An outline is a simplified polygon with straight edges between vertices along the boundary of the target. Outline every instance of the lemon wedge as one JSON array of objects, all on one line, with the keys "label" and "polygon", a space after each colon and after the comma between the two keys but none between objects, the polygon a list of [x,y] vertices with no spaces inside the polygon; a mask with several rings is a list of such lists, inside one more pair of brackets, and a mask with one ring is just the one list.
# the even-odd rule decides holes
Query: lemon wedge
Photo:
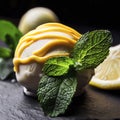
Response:
[{"label": "lemon wedge", "polygon": [[89,85],[102,89],[107,90],[115,90],[120,89],[120,44],[115,46],[110,47],[110,52],[106,59],[99,65],[95,68],[95,73],[92,77],[92,78],[89,83]]}]

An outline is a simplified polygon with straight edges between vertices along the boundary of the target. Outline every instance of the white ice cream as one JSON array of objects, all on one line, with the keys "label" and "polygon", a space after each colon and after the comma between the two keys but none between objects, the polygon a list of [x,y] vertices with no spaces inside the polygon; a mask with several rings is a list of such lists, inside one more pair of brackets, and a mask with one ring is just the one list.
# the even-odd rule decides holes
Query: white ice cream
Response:
[{"label": "white ice cream", "polygon": [[[68,56],[73,47],[76,42],[81,36],[78,32],[71,28],[62,24],[58,23],[48,23],[46,24],[41,25],[34,30],[25,35],[21,38],[19,43],[17,47],[15,52],[15,56],[13,60],[14,64],[14,69],[16,73],[16,77],[18,82],[24,87],[24,92],[28,95],[35,95],[38,88],[38,84],[42,75],[42,68],[45,61],[49,58],[55,56]],[[87,70],[85,72],[78,75],[78,78],[81,77],[85,79],[81,79],[81,81],[77,91],[81,90],[81,88],[87,84],[93,74],[93,70]]]}]

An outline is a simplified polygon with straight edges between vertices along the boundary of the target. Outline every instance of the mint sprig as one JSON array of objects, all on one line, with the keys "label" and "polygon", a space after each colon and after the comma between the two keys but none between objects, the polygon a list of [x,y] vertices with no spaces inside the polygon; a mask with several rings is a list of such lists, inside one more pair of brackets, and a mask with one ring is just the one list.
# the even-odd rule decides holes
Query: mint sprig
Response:
[{"label": "mint sprig", "polygon": [[[9,74],[11,74],[13,72],[13,62],[12,64],[11,60],[14,56],[14,53],[17,45],[20,38],[21,36],[22,38],[22,34],[19,30],[11,21],[5,20],[0,20],[0,61],[1,59],[0,64],[0,80],[5,80]],[[12,67],[8,67],[8,66],[7,62],[10,61],[9,63]]]},{"label": "mint sprig", "polygon": [[[11,21],[5,20],[0,20],[0,40],[5,43],[10,50],[11,50],[11,56],[10,54],[9,59],[11,57],[12,58],[14,54],[14,52],[18,43],[19,40],[22,35],[22,34],[19,30]],[[4,56],[5,59],[7,57],[8,59],[8,56]],[[2,57],[1,54],[0,57]],[[6,53],[6,50],[5,51]]]},{"label": "mint sprig", "polygon": [[74,47],[72,53],[71,51],[70,57],[59,57],[51,58],[44,64],[43,71],[43,75],[39,83],[37,94],[38,95],[38,99],[45,113],[46,114],[52,117],[55,117],[65,112],[69,105],[70,104],[75,92],[76,92],[77,80],[76,75],[78,71],[81,72],[84,70],[94,68],[98,66],[107,56],[109,53],[109,48],[111,44],[112,40],[112,36],[110,31],[106,30],[93,30],[95,31],[88,32],[82,35],[82,36],[76,43]]}]

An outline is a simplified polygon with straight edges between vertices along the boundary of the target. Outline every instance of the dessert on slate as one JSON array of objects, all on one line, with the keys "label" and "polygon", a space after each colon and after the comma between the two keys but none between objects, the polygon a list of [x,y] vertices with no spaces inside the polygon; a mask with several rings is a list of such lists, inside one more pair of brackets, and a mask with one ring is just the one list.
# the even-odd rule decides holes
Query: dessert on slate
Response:
[{"label": "dessert on slate", "polygon": [[29,32],[22,37],[19,42],[16,49],[13,61],[14,65],[14,70],[16,74],[17,81],[23,86],[24,86],[24,90],[25,94],[30,95],[37,95],[41,105],[44,111],[50,116],[54,117],[60,114],[64,113],[71,101],[74,95],[79,95],[84,87],[88,84],[91,78],[94,73],[93,69],[101,63],[106,57],[109,53],[109,48],[111,44],[111,39],[112,39],[110,31],[106,30],[96,30],[86,33],[82,35],[74,29],[68,26],[64,25],[60,23],[46,23],[39,26],[35,29]]}]

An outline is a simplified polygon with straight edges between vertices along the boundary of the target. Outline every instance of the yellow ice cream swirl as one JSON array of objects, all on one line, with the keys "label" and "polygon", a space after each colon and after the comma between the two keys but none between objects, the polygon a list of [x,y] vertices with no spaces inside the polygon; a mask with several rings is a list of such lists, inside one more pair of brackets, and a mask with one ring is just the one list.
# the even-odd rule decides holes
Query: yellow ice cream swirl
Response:
[{"label": "yellow ice cream swirl", "polygon": [[[35,29],[29,32],[22,37],[19,42],[17,46],[15,51],[15,55],[13,61],[14,67],[14,71],[17,72],[19,71],[19,68],[18,68],[20,64],[26,64],[32,62],[44,63],[48,58],[55,56],[69,56],[69,52],[57,52],[53,54],[46,55],[46,53],[54,47],[57,46],[65,46],[73,48],[73,47],[76,42],[81,36],[81,34],[72,28],[67,26],[60,23],[46,23],[39,26]],[[31,56],[23,58],[21,58],[21,56],[24,50],[35,42],[39,41],[40,40],[45,40],[48,39],[51,41],[49,42],[40,48],[39,49],[39,50],[33,52]],[[64,33],[66,35],[60,34],[60,33]],[[59,31],[59,34],[56,33],[58,33]]]}]

